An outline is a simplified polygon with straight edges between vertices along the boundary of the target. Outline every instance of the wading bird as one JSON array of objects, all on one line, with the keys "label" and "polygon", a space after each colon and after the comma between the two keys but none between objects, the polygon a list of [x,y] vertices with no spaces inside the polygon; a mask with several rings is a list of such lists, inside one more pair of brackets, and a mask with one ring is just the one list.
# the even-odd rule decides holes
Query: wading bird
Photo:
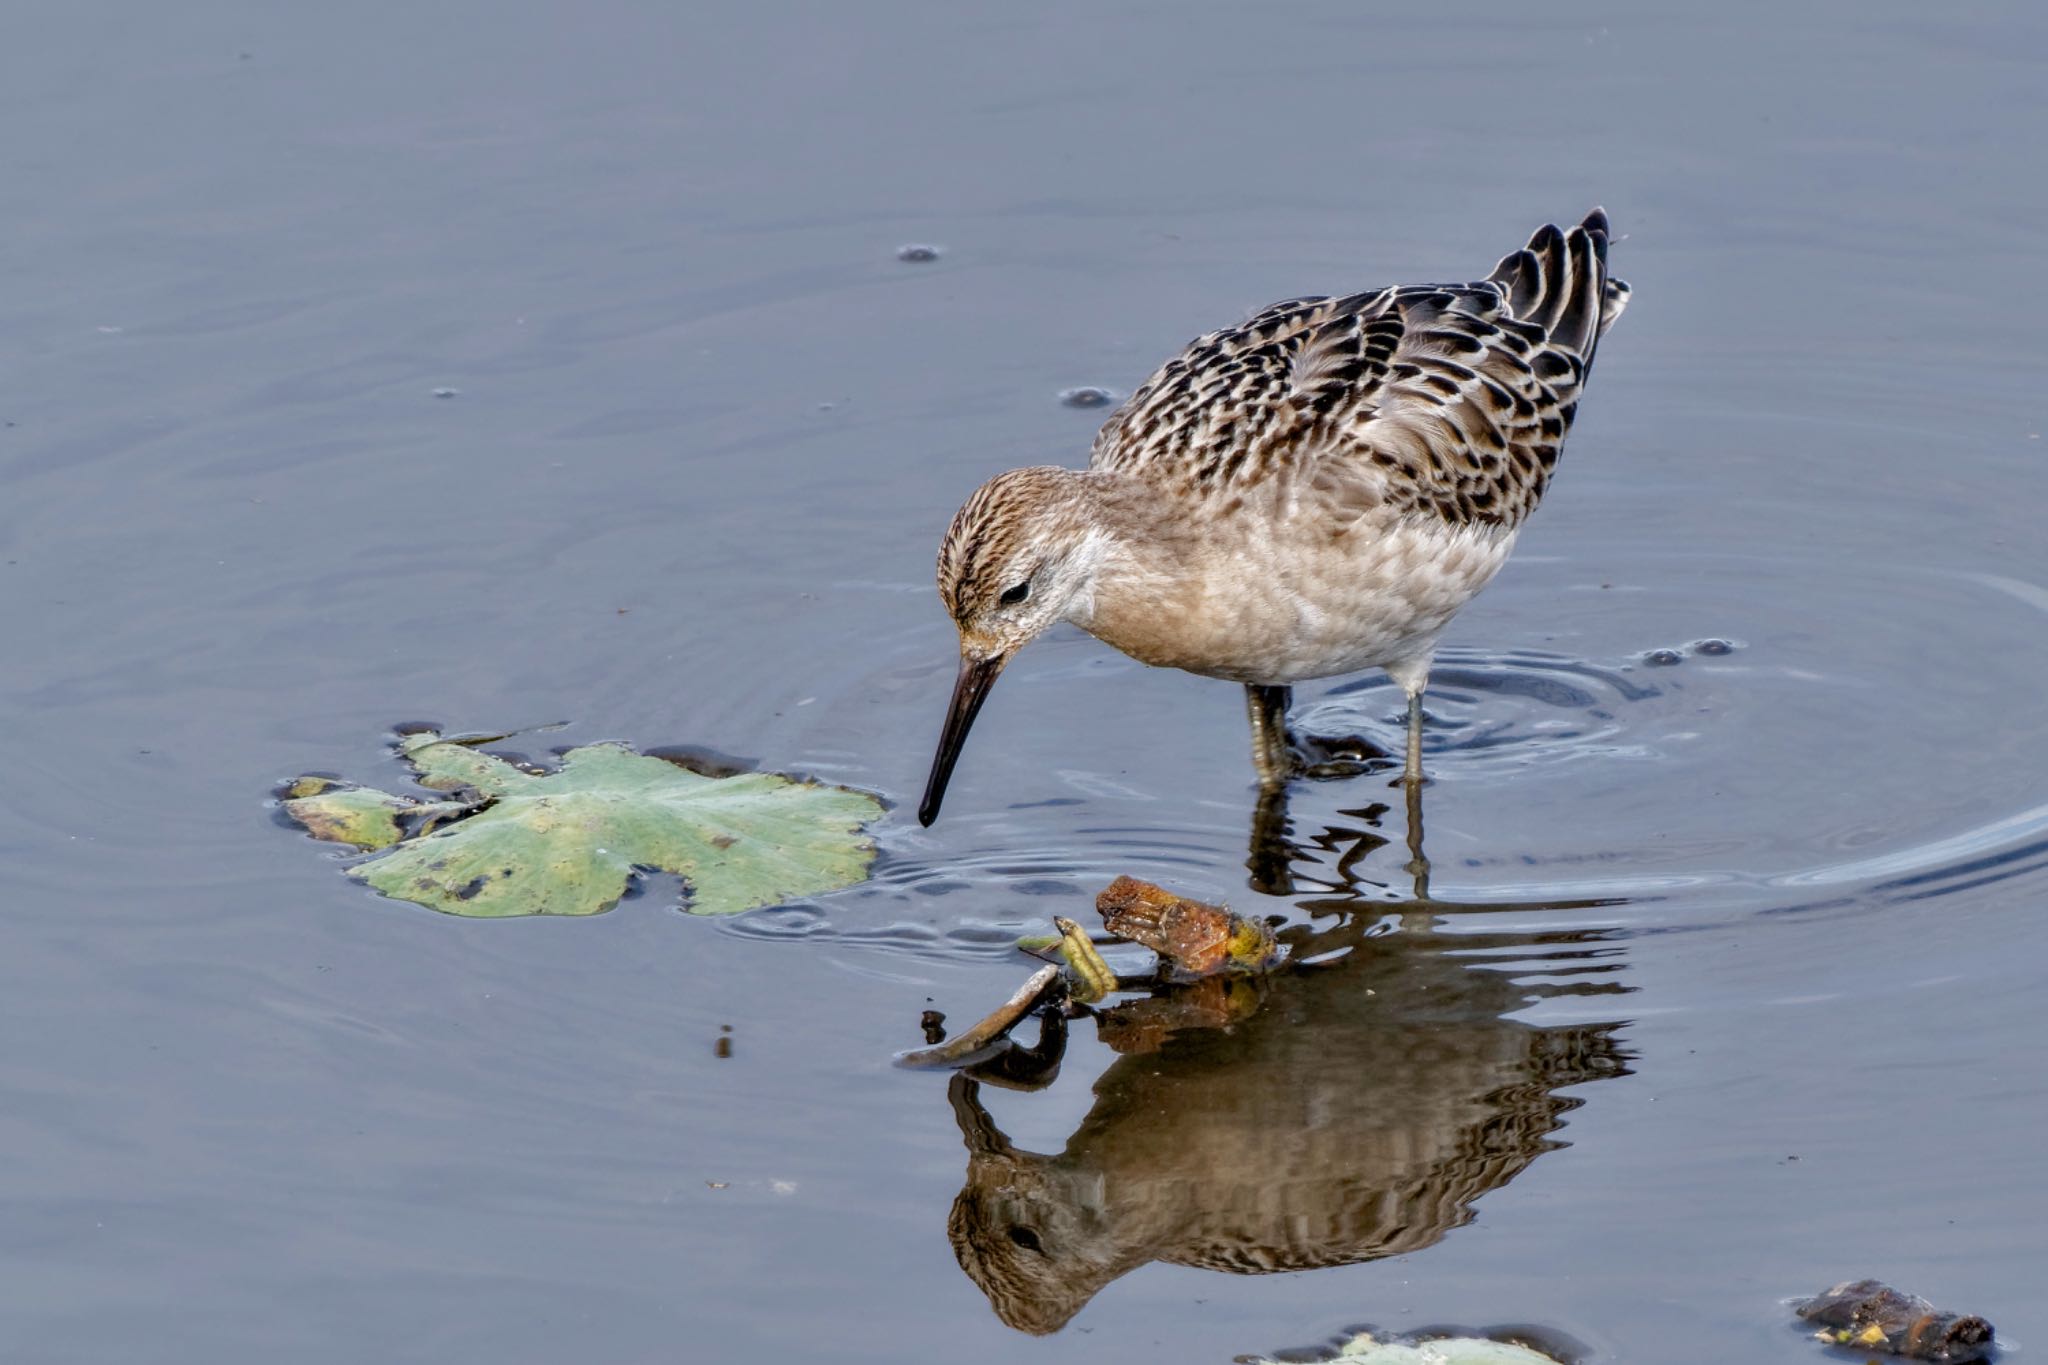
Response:
[{"label": "wading bird", "polygon": [[1629,287],[1607,275],[1608,218],[1597,209],[1569,232],[1545,225],[1482,280],[1285,300],[1240,325],[1200,337],[1146,381],[1099,431],[1086,471],[1039,466],[1000,473],[977,490],[954,517],[938,553],[938,589],[960,632],[961,665],[918,816],[931,825],[968,732],[994,681],[1018,648],[1064,620],[1143,662],[1244,684],[1258,777],[1270,789],[1309,767],[1313,748],[1286,729],[1292,683],[1382,667],[1409,699],[1405,781],[1420,782],[1421,696],[1437,641],[1454,614],[1495,575],[1548,484],[1601,337],[1627,304]]}]

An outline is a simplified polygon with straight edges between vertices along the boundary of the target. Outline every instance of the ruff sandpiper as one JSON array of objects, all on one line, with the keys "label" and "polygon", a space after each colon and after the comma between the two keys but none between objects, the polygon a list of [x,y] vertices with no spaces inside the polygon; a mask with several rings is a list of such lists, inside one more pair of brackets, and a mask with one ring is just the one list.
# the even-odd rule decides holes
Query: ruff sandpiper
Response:
[{"label": "ruff sandpiper", "polygon": [[1420,782],[1421,701],[1437,641],[1453,615],[1498,571],[1554,470],[1601,336],[1625,307],[1630,290],[1607,274],[1608,219],[1597,209],[1569,232],[1546,225],[1479,282],[1393,287],[1343,296],[1288,299],[1235,326],[1200,337],[1148,379],[1099,431],[1085,472],[1050,466],[1008,470],[979,487],[953,519],[938,553],[938,588],[960,632],[961,665],[918,816],[933,823],[964,740],[994,681],[1017,650],[1058,621],[1069,621],[1139,661],[1245,684],[1258,778],[1270,788],[1307,769],[1308,757],[1284,724],[1294,682],[1383,668],[1409,699],[1405,781]]}]

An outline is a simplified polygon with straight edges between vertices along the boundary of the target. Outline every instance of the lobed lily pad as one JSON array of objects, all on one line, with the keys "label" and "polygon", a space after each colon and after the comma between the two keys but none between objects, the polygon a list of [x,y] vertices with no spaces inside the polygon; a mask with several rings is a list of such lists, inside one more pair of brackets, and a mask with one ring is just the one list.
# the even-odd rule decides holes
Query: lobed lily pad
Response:
[{"label": "lobed lily pad", "polygon": [[674,872],[687,881],[686,909],[699,914],[730,914],[812,896],[865,880],[875,847],[860,827],[882,814],[882,803],[867,793],[760,772],[713,778],[612,743],[570,749],[553,772],[528,771],[463,741],[427,731],[404,736],[398,747],[423,787],[452,795],[450,800],[419,800],[318,778],[301,778],[284,788],[282,810],[315,837],[380,852],[350,867],[349,873],[386,895],[447,913],[485,917],[598,913],[616,904],[640,869]]}]

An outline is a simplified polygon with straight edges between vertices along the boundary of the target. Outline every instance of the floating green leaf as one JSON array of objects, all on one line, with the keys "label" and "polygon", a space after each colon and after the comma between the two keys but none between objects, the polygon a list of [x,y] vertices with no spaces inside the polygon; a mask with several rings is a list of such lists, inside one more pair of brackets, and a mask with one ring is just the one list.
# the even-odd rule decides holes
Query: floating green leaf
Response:
[{"label": "floating green leaf", "polygon": [[282,809],[316,837],[382,851],[349,870],[383,894],[449,913],[483,917],[599,913],[615,904],[640,868],[677,873],[689,883],[687,908],[698,914],[729,914],[822,893],[864,880],[875,849],[860,827],[882,814],[881,802],[867,793],[762,772],[714,779],[613,743],[570,749],[554,772],[529,771],[465,743],[429,731],[406,736],[398,746],[424,787],[458,799],[426,802],[310,777],[287,786]]}]

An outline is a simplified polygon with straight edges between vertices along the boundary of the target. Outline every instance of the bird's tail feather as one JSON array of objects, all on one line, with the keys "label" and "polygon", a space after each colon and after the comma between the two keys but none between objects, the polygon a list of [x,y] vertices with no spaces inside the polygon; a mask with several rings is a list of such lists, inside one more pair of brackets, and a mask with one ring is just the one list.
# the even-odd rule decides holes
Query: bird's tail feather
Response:
[{"label": "bird's tail feather", "polygon": [[1568,348],[1589,365],[1600,337],[1627,306],[1629,286],[1608,276],[1607,258],[1610,230],[1605,211],[1596,208],[1578,225],[1563,233],[1552,224],[1538,229],[1525,247],[1505,257],[1488,278],[1502,286],[1510,310],[1516,318],[1542,326],[1553,342]]}]

